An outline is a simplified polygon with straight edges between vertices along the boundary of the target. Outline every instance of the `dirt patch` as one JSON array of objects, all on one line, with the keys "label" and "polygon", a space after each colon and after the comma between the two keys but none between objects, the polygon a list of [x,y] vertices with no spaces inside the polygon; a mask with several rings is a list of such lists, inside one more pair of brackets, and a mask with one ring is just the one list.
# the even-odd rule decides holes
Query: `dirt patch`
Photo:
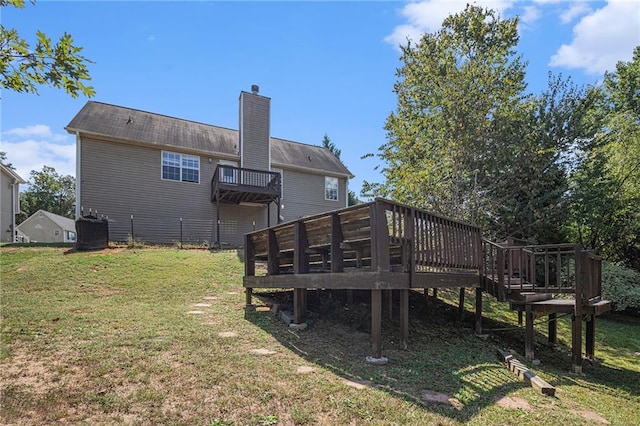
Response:
[{"label": "dirt patch", "polygon": [[238,334],[237,333],[228,331],[229,332],[222,332],[218,333],[218,336],[224,338],[234,338],[238,336]]},{"label": "dirt patch", "polygon": [[525,400],[521,398],[515,397],[504,396],[497,401],[498,405],[504,408],[516,409],[529,410],[533,410],[529,403]]},{"label": "dirt patch", "polygon": [[308,366],[300,366],[296,369],[296,373],[301,374],[306,374],[311,373],[315,371],[315,368]]},{"label": "dirt patch", "polygon": [[591,411],[581,411],[573,410],[572,412],[577,415],[581,417],[586,419],[595,421],[604,424],[611,424],[608,420],[596,413]]}]

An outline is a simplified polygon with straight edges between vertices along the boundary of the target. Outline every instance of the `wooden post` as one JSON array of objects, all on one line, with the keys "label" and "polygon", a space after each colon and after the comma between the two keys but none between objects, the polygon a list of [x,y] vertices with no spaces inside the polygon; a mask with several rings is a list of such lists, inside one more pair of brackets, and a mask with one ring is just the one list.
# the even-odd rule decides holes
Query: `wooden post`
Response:
[{"label": "wooden post", "polygon": [[585,346],[585,355],[587,359],[592,360],[595,358],[595,315],[591,314],[587,317],[586,327]]},{"label": "wooden post", "polygon": [[433,288],[433,297],[434,299],[438,299],[438,290],[437,288]]},{"label": "wooden post", "polygon": [[557,314],[555,313],[550,313],[548,316],[548,339],[549,343],[555,346],[557,343]]},{"label": "wooden post", "polygon": [[459,321],[463,323],[464,317],[464,310],[465,292],[465,288],[461,287],[459,291],[459,302],[458,313]]},{"label": "wooden post", "polygon": [[299,324],[303,322],[306,315],[306,295],[307,289],[303,288],[294,288],[293,304],[294,306],[294,323]]},{"label": "wooden post", "polygon": [[581,345],[582,341],[582,319],[574,314],[572,317],[572,371],[578,374],[582,373],[582,349]]},{"label": "wooden post", "polygon": [[575,264],[575,301],[574,314],[572,317],[572,371],[578,374],[582,372],[582,314],[583,292],[584,268],[582,248],[581,244],[576,244],[574,248]]},{"label": "wooden post", "polygon": [[[255,276],[255,249],[250,235],[245,235],[244,242],[244,260],[245,276]],[[246,306],[252,306],[252,288],[245,288],[245,300]]]},{"label": "wooden post", "polygon": [[384,308],[387,312],[388,318],[391,322],[393,319],[393,290],[385,290],[382,295]]},{"label": "wooden post", "polygon": [[401,339],[401,346],[404,350],[408,348],[409,326],[409,289],[403,289],[399,290],[400,294],[400,302],[399,313],[400,317]]},{"label": "wooden post", "polygon": [[375,358],[381,358],[382,354],[381,345],[381,323],[382,307],[381,294],[382,290],[378,289],[371,289],[371,330],[372,348]]},{"label": "wooden post", "polygon": [[533,312],[530,304],[525,304],[525,357],[530,360],[534,359],[534,340],[535,336],[534,331],[534,326],[535,312]]},{"label": "wooden post", "polygon": [[301,221],[296,221],[293,226],[294,250],[293,254],[294,258],[293,263],[294,274],[304,274],[309,273],[309,255],[307,251],[309,245],[308,242],[305,224]]},{"label": "wooden post", "polygon": [[389,251],[389,234],[385,206],[382,201],[377,201],[370,205],[370,214],[371,256],[371,271],[388,271],[390,266]]},{"label": "wooden post", "polygon": [[278,255],[279,253],[277,240],[274,229],[268,229],[268,251],[267,258],[268,256],[267,265],[268,275],[275,275],[279,274],[279,260]]},{"label": "wooden post", "polygon": [[475,334],[478,335],[482,334],[482,288],[478,287],[475,290]]},{"label": "wooden post", "polygon": [[343,241],[343,237],[339,215],[337,213],[333,213],[331,217],[332,218],[331,225],[331,249],[330,253],[331,263],[331,272],[343,272],[344,267],[343,264],[343,251],[340,246]]}]

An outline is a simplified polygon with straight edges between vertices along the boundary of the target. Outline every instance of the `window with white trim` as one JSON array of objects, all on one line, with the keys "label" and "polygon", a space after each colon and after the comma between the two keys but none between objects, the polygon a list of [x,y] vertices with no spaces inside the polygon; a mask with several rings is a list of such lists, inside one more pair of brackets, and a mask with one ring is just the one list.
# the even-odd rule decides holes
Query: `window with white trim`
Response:
[{"label": "window with white trim", "polygon": [[220,181],[231,184],[238,184],[239,182],[238,175],[237,162],[228,161],[224,160],[219,160],[218,164],[222,166],[231,166],[236,168],[219,167],[219,171],[220,175],[219,177]]},{"label": "window with white trim", "polygon": [[200,157],[198,156],[183,154],[166,151],[162,151],[162,179],[195,183],[199,183]]},{"label": "window with white trim", "polygon": [[326,176],[325,179],[325,200],[338,201],[338,178]]}]

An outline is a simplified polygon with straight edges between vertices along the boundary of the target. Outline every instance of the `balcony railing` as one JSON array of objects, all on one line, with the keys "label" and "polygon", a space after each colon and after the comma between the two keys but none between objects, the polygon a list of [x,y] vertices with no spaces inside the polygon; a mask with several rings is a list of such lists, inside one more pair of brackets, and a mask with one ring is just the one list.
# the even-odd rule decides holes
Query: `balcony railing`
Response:
[{"label": "balcony railing", "polygon": [[227,165],[220,164],[216,168],[212,181],[211,194],[211,200],[236,203],[247,202],[268,203],[280,197],[281,193],[281,178],[279,172],[267,171],[243,168]]}]

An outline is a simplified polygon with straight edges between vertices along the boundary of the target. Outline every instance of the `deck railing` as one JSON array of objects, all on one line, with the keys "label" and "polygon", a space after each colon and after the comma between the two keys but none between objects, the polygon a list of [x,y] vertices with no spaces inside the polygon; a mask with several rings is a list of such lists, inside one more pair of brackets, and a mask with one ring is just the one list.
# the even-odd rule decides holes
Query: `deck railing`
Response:
[{"label": "deck railing", "polygon": [[279,196],[281,189],[281,180],[279,172],[268,171],[244,168],[227,165],[219,164],[216,169],[212,179],[211,187],[212,200],[220,190],[229,190],[241,192],[248,192],[271,193]]},{"label": "deck railing", "polygon": [[256,258],[268,259],[268,274],[291,272],[297,273],[320,272],[341,272],[346,268],[352,268],[414,273],[427,272],[476,271],[476,276],[481,266],[481,235],[478,227],[447,219],[428,212],[379,198],[372,202],[304,218],[247,234],[246,239],[247,252]]},{"label": "deck railing", "polygon": [[483,273],[489,290],[495,295],[504,297],[505,292],[513,291],[522,292],[539,292],[557,294],[566,294],[575,293],[577,297],[585,301],[599,297],[601,293],[601,258],[586,250],[579,244],[568,244],[513,246],[503,245],[483,240]]}]

